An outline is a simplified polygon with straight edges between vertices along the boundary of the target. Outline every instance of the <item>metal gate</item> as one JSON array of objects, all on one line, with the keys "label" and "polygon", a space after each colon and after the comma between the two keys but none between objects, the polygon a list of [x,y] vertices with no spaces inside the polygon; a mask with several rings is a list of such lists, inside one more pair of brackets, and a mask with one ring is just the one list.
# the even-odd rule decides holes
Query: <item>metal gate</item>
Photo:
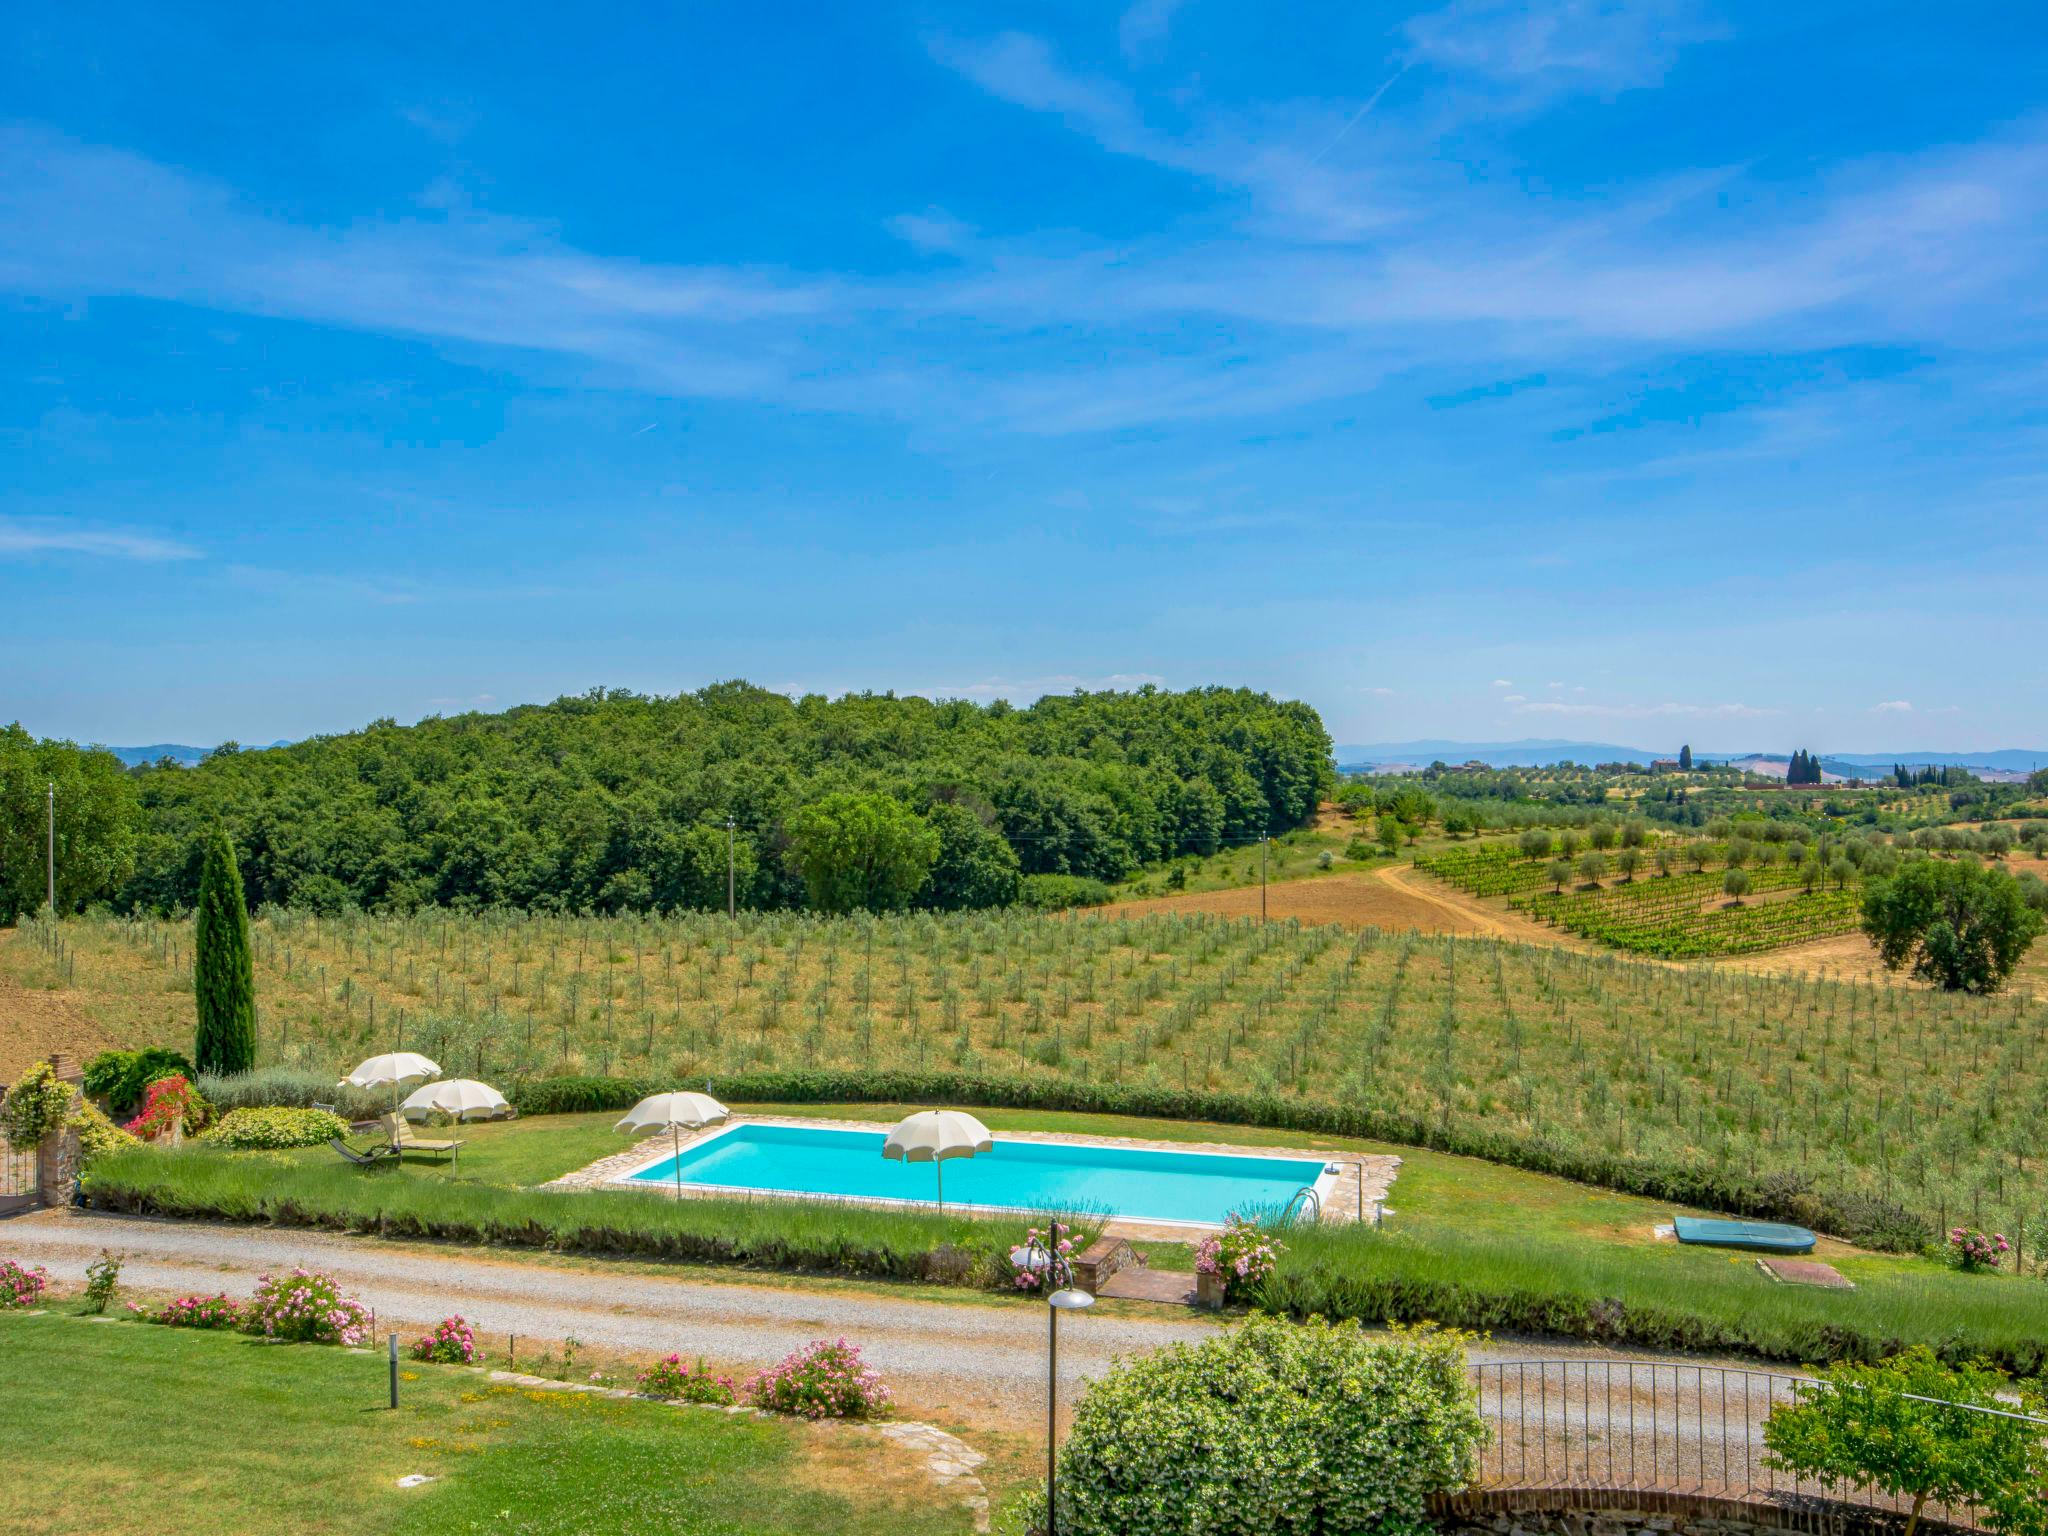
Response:
[{"label": "metal gate", "polygon": [[0,1138],[0,1216],[36,1206],[38,1201],[37,1151],[33,1148],[17,1151]]}]

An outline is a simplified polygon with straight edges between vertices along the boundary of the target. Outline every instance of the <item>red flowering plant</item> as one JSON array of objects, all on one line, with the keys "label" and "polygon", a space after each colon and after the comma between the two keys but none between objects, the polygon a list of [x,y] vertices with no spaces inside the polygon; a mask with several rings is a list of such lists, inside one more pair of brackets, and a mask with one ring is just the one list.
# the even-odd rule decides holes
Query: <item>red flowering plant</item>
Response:
[{"label": "red flowering plant", "polygon": [[151,1322],[167,1326],[207,1329],[228,1329],[240,1326],[242,1321],[240,1304],[222,1294],[204,1295],[193,1294],[172,1299],[153,1312],[130,1302],[129,1309]]},{"label": "red flowering plant", "polygon": [[183,1075],[171,1075],[147,1085],[143,1109],[121,1128],[145,1140],[169,1135],[174,1126],[186,1132],[196,1132],[204,1125],[205,1103]]},{"label": "red flowering plant", "polygon": [[416,1339],[410,1348],[411,1358],[420,1361],[468,1365],[477,1363],[479,1359],[474,1330],[460,1314],[443,1320],[432,1333]]},{"label": "red flowering plant", "polygon": [[1027,1228],[1027,1243],[1011,1253],[1015,1288],[1023,1291],[1050,1292],[1072,1287],[1074,1280],[1072,1256],[1074,1247],[1069,1235],[1071,1228],[1067,1223],[1052,1219],[1047,1229]]},{"label": "red flowering plant", "polygon": [[637,1379],[637,1390],[645,1395],[668,1400],[729,1406],[737,1400],[738,1386],[731,1378],[713,1375],[700,1356],[693,1366],[684,1362],[679,1354],[672,1353],[639,1372]]},{"label": "red flowering plant", "polygon": [[244,1327],[271,1339],[359,1346],[369,1336],[370,1320],[368,1312],[356,1299],[343,1297],[332,1277],[297,1267],[288,1275],[262,1277],[244,1318]]},{"label": "red flowering plant", "polygon": [[29,1308],[38,1304],[48,1284],[49,1277],[46,1270],[39,1266],[29,1267],[10,1259],[0,1261],[0,1310]]},{"label": "red flowering plant", "polygon": [[861,1360],[859,1348],[841,1338],[835,1341],[816,1341],[784,1358],[778,1365],[762,1372],[750,1382],[746,1393],[753,1404],[761,1409],[813,1419],[879,1416],[889,1408],[892,1396],[876,1371]]}]

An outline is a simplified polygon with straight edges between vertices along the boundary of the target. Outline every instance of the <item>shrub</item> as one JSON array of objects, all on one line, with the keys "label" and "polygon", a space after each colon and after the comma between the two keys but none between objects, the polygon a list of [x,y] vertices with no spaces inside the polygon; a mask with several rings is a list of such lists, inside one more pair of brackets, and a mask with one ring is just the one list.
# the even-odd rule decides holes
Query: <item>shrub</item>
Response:
[{"label": "shrub", "polygon": [[875,1370],[861,1362],[859,1349],[842,1338],[835,1341],[815,1341],[754,1378],[746,1390],[753,1405],[771,1411],[812,1419],[870,1417],[886,1412],[892,1397]]},{"label": "shrub", "polygon": [[1113,898],[1109,886],[1101,880],[1069,874],[1040,873],[1024,876],[1020,900],[1025,907],[1041,910],[1058,910],[1107,904]]},{"label": "shrub", "polygon": [[87,1309],[94,1314],[103,1314],[116,1293],[122,1264],[122,1257],[102,1248],[99,1257],[88,1266],[86,1272],[87,1281],[84,1298]]},{"label": "shrub", "polygon": [[[2011,1414],[2013,1383],[1982,1364],[1945,1367],[1924,1347],[1915,1347],[1875,1366],[1835,1366],[1818,1382],[1795,1385],[1793,1403],[1775,1406],[1763,1426],[1767,1466],[1799,1476],[1868,1487],[1913,1501],[1903,1536],[1911,1536],[1928,1501],[1977,1505],[1991,1530],[2016,1536],[2038,1536],[2048,1529],[2048,1449],[2037,1423]],[[2041,1412],[2039,1395],[2023,1391],[2017,1403],[2024,1412]],[[1977,1413],[1954,1403],[1994,1411]]]},{"label": "shrub", "polygon": [[263,1276],[245,1314],[244,1327],[265,1337],[298,1342],[361,1344],[369,1334],[370,1316],[357,1300],[342,1296],[334,1279],[321,1273],[295,1268],[289,1276]]},{"label": "shrub", "polygon": [[1948,1235],[1951,1262],[1959,1269],[1968,1272],[1978,1272],[1996,1268],[2010,1249],[2007,1239],[2000,1233],[1987,1233],[1956,1226]]},{"label": "shrub", "polygon": [[78,1133],[82,1167],[89,1167],[98,1159],[110,1153],[137,1145],[136,1138],[113,1122],[94,1104],[87,1102],[72,1115],[68,1123]]},{"label": "shrub", "polygon": [[1285,1245],[1270,1237],[1255,1223],[1233,1216],[1228,1219],[1224,1232],[1204,1237],[1196,1247],[1195,1266],[1197,1273],[1222,1275],[1225,1279],[1227,1296],[1236,1296],[1266,1280],[1275,1270],[1278,1254],[1285,1251]]},{"label": "shrub", "polygon": [[308,1108],[317,1105],[330,1105],[347,1120],[364,1120],[389,1112],[392,1106],[389,1091],[375,1092],[336,1082],[334,1074],[283,1067],[268,1067],[235,1074],[201,1074],[193,1081],[204,1098],[221,1110],[283,1106]]},{"label": "shrub", "polygon": [[189,1080],[194,1076],[192,1064],[179,1052],[153,1047],[137,1051],[107,1050],[96,1055],[84,1066],[82,1086],[86,1094],[104,1100],[116,1114],[127,1114],[137,1106],[149,1084],[163,1078],[179,1075]]},{"label": "shrub", "polygon": [[[243,1321],[240,1304],[222,1294],[207,1296],[194,1294],[171,1300],[153,1313],[142,1312],[148,1321],[162,1325],[203,1329],[224,1329],[240,1327]],[[131,1310],[143,1311],[131,1304]]]},{"label": "shrub", "polygon": [[0,1261],[0,1310],[28,1308],[38,1304],[48,1284],[49,1277],[46,1270],[39,1266],[27,1267],[12,1259]]},{"label": "shrub", "polygon": [[[1426,1329],[1397,1331],[1383,1342],[1369,1338],[1357,1325],[1256,1317],[1228,1334],[1120,1363],[1088,1388],[1059,1457],[1059,1529],[1074,1536],[1178,1536],[1198,1529],[1311,1536],[1366,1530],[1386,1536],[1427,1536],[1427,1497],[1463,1486],[1471,1477],[1486,1428],[1467,1374],[1463,1335]],[[1042,1530],[1045,1512],[1040,1495],[1026,1513]]]},{"label": "shrub", "polygon": [[267,1108],[239,1108],[229,1112],[201,1138],[204,1142],[233,1150],[281,1150],[316,1145],[348,1134],[349,1124],[331,1111],[271,1106]]},{"label": "shrub", "polygon": [[138,1137],[153,1138],[166,1134],[175,1126],[190,1134],[198,1133],[206,1123],[208,1107],[184,1076],[172,1076],[150,1083],[146,1089],[143,1111],[121,1128]]},{"label": "shrub", "polygon": [[670,1400],[728,1406],[736,1402],[739,1390],[732,1379],[711,1374],[700,1357],[693,1368],[682,1361],[680,1355],[671,1353],[638,1373],[638,1390],[645,1395]]},{"label": "shrub", "polygon": [[32,1064],[11,1087],[0,1105],[0,1129],[4,1129],[9,1145],[19,1151],[33,1148],[48,1134],[61,1126],[70,1112],[75,1092],[73,1086],[57,1078],[49,1063],[45,1061]]},{"label": "shrub", "polygon": [[412,1343],[410,1352],[413,1359],[426,1362],[467,1365],[477,1363],[479,1357],[473,1327],[459,1314],[444,1319],[431,1334],[421,1336]]}]

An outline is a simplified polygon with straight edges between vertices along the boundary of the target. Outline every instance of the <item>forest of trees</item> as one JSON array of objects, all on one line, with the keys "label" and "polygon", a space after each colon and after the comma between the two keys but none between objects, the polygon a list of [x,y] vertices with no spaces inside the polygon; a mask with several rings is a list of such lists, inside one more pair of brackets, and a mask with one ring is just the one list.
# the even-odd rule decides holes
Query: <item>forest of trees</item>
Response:
[{"label": "forest of trees", "polygon": [[[1144,863],[1302,825],[1332,784],[1329,737],[1314,709],[1239,688],[1048,696],[1029,708],[870,694],[795,699],[735,681],[673,698],[600,690],[542,705],[369,728],[259,752],[225,747],[194,768],[158,764],[111,777],[118,845],[90,885],[65,885],[60,907],[103,898],[119,909],[182,911],[197,902],[206,837],[217,822],[231,834],[250,903],[400,911],[430,905],[608,911],[724,907],[730,818],[737,902],[744,906],[995,906],[1019,899],[1027,876],[1117,880]],[[43,761],[54,748],[18,734],[12,744]],[[70,760],[106,765],[111,756],[62,747]],[[42,809],[23,802],[24,825]]]}]

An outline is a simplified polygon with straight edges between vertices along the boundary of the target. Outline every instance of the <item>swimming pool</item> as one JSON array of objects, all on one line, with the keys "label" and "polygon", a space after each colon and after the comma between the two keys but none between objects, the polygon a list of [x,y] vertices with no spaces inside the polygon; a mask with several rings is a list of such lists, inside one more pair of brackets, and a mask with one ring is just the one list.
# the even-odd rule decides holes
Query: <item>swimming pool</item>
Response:
[{"label": "swimming pool", "polygon": [[[1305,1184],[1325,1196],[1333,1179],[1320,1159],[1246,1156],[996,1138],[991,1152],[943,1164],[946,1206],[1029,1211],[1065,1210],[1175,1224],[1220,1225],[1230,1214],[1256,1206],[1281,1207]],[[627,1185],[672,1184],[678,1176],[689,1189],[897,1202],[930,1202],[937,1188],[935,1165],[884,1160],[884,1132],[742,1122],[723,1129],[672,1155],[665,1155],[613,1181]]]}]

